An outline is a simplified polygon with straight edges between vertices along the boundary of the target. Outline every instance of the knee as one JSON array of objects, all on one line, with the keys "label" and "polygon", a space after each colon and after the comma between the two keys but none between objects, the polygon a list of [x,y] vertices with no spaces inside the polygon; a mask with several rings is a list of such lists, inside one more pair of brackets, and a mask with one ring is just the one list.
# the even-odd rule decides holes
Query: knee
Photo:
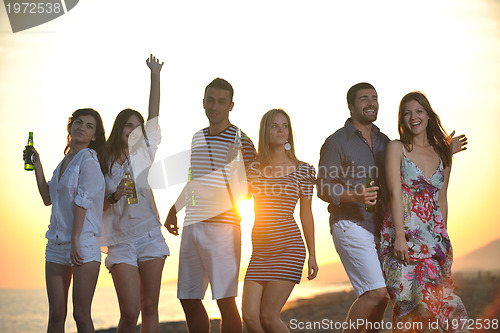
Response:
[{"label": "knee", "polygon": [[90,309],[78,308],[74,308],[73,315],[73,317],[76,323],[83,323],[91,321],[91,316]]},{"label": "knee", "polygon": [[219,299],[217,302],[222,317],[227,316],[238,316],[239,318],[239,314],[238,309],[236,305],[235,299],[233,296],[232,298]]},{"label": "knee", "polygon": [[183,309],[185,313],[188,313],[197,312],[204,308],[202,303],[201,300],[187,299],[181,299],[180,302]]},{"label": "knee", "polygon": [[121,316],[120,321],[128,325],[134,325],[137,323],[140,311],[140,307],[138,306],[124,306],[120,308],[120,314]]},{"label": "knee", "polygon": [[257,312],[246,310],[242,310],[242,315],[244,323],[248,330],[252,331],[257,329],[260,325],[261,326],[259,313]]},{"label": "knee", "polygon": [[280,318],[278,314],[277,316],[270,313],[261,313],[260,316],[260,322],[265,331],[272,331],[272,327],[276,324],[275,323],[280,321]]},{"label": "knee", "polygon": [[67,309],[64,307],[60,307],[58,308],[50,308],[49,311],[49,321],[52,323],[57,324],[64,323],[66,319],[67,313]]},{"label": "knee", "polygon": [[142,315],[144,316],[157,315],[158,313],[158,302],[146,300],[143,303],[141,306]]},{"label": "knee", "polygon": [[384,287],[385,288],[381,288],[367,292],[364,296],[365,296],[367,301],[376,306],[379,305],[387,305],[389,301],[389,296],[386,288]]}]

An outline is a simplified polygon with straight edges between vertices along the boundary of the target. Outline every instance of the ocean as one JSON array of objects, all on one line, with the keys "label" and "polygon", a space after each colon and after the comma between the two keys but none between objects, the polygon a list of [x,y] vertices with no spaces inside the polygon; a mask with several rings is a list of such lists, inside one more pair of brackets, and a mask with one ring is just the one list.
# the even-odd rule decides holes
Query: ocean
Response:
[{"label": "ocean", "polygon": [[[46,331],[48,311],[48,304],[45,290],[34,290],[0,289],[0,333],[38,333]],[[109,328],[117,325],[119,318],[119,309],[116,294],[113,287],[97,287],[92,306],[92,316],[96,330]],[[159,315],[160,321],[179,321],[184,320],[184,314],[181,306],[176,297],[176,283],[164,283],[161,289],[159,309]],[[322,293],[351,290],[351,283],[333,284],[311,284],[304,282],[295,287],[289,301],[301,298],[309,298]],[[210,318],[221,318],[215,301],[211,300],[210,288],[205,297],[204,303]],[[72,305],[70,292],[68,308],[68,316],[66,320],[66,332],[76,332],[76,326],[72,316]],[[240,282],[237,304],[241,305],[241,293],[244,282]]]}]

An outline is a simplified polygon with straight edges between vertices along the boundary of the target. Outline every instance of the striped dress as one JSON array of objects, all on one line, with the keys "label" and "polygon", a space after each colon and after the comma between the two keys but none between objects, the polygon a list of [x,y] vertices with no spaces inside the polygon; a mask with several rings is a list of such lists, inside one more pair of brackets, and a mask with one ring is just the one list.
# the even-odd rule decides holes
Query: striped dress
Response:
[{"label": "striped dress", "polygon": [[299,284],[306,255],[306,251],[300,230],[293,215],[299,196],[312,196],[315,179],[315,167],[303,162],[295,171],[283,177],[271,178],[264,177],[258,168],[258,162],[251,164],[248,174],[251,191],[254,197],[255,221],[252,233],[252,244],[253,250],[249,265],[244,280],[265,281],[290,280]]}]

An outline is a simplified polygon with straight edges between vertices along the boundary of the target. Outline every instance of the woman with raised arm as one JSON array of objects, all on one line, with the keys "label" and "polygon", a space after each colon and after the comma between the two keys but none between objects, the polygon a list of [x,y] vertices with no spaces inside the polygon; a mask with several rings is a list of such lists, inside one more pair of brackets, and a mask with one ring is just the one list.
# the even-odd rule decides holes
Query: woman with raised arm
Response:
[{"label": "woman with raised arm", "polygon": [[393,305],[393,331],[398,332],[462,332],[466,331],[467,313],[461,300],[453,292],[453,284],[451,276],[452,248],[446,228],[448,214],[447,193],[452,161],[451,138],[446,135],[438,116],[431,107],[427,98],[422,92],[412,92],[403,97],[399,107],[398,128],[401,139],[389,142],[386,157],[386,167],[387,183],[390,200],[390,207],[384,220],[381,236],[380,256],[384,271],[387,286]]},{"label": "woman with raised arm", "polygon": [[68,133],[64,157],[53,173],[51,181],[46,182],[38,152],[33,149],[35,157],[34,163],[37,185],[45,206],[52,205],[52,209],[49,227],[46,236],[47,240],[45,260],[46,284],[49,307],[49,316],[47,332],[64,332],[67,313],[68,291],[73,276],[73,316],[76,322],[78,332],[95,332],[91,316],[91,305],[99,273],[101,254],[97,237],[101,234],[101,227],[104,192],[104,177],[99,161],[104,150],[105,139],[103,124],[99,113],[92,109],[79,109],[74,112],[69,119],[67,127]]},{"label": "woman with raised arm", "polygon": [[[151,72],[151,86],[148,117],[146,125],[141,114],[133,109],[122,110],[116,118],[110,135],[106,143],[105,163],[106,199],[104,203],[103,235],[100,241],[102,246],[106,246],[108,251],[105,263],[112,276],[120,307],[120,319],[117,329],[118,333],[135,332],[139,314],[142,313],[141,332],[157,332],[159,327],[158,308],[161,279],[165,258],[170,254],[161,231],[161,225],[152,190],[148,182],[148,175],[161,139],[160,129],[158,124],[160,93],[160,72],[163,65],[152,55],[145,61]],[[135,184],[135,188],[130,184],[132,179]]]},{"label": "woman with raised arm", "polygon": [[252,254],[245,278],[242,309],[244,322],[249,332],[288,332],[286,325],[280,320],[280,313],[295,285],[300,282],[303,267],[306,256],[306,251],[299,227],[294,219],[293,214],[298,200],[300,207],[300,218],[309,256],[308,263],[308,279],[314,279],[318,271],[315,255],[314,232],[314,224],[311,206],[315,176],[314,167],[297,159],[295,155],[292,129],[288,114],[283,109],[274,109],[267,112],[261,120],[259,137],[258,154],[256,161],[250,166],[248,175],[250,191],[254,198],[255,210],[255,221],[252,233]]}]

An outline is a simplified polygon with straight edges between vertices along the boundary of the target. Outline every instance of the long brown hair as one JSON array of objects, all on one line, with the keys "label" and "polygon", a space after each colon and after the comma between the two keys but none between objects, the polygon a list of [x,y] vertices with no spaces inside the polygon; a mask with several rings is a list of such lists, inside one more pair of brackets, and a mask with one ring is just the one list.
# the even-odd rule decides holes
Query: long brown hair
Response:
[{"label": "long brown hair", "polygon": [[92,116],[96,120],[96,125],[95,140],[90,142],[88,148],[93,149],[97,154],[98,160],[100,164],[101,170],[104,175],[105,171],[104,155],[105,149],[105,132],[100,114],[95,110],[91,108],[84,108],[74,111],[68,119],[67,129],[68,133],[67,138],[67,144],[64,150],[64,156],[69,152],[71,140],[71,136],[70,134],[71,128],[75,120],[81,116],[88,115]]},{"label": "long brown hair", "polygon": [[257,160],[260,164],[261,169],[271,164],[271,153],[269,148],[270,134],[271,130],[271,126],[274,120],[275,116],[279,113],[283,114],[287,118],[289,132],[287,141],[291,145],[291,149],[286,152],[287,157],[291,160],[296,164],[300,163],[295,154],[293,135],[292,127],[290,118],[286,112],[282,109],[272,109],[264,114],[262,118],[260,123],[259,138]]},{"label": "long brown hair", "polygon": [[134,147],[128,147],[128,143],[124,142],[121,137],[126,124],[129,118],[134,115],[138,118],[146,143],[148,143],[144,127],[144,118],[138,111],[128,108],[121,111],[117,116],[114,122],[112,130],[106,142],[105,149],[104,161],[106,161],[106,170],[105,174],[111,173],[111,168],[115,161],[121,157],[124,152],[128,149],[132,150]]},{"label": "long brown hair", "polygon": [[405,148],[409,151],[413,150],[413,146],[412,142],[413,136],[411,132],[404,123],[404,115],[406,104],[407,103],[413,100],[420,104],[426,112],[429,118],[426,130],[427,136],[429,143],[435,150],[442,160],[445,168],[450,165],[452,161],[451,142],[442,125],[439,117],[432,108],[426,96],[421,92],[417,91],[413,91],[404,96],[400,103],[398,119],[398,129],[400,137],[400,141],[404,144]]}]

